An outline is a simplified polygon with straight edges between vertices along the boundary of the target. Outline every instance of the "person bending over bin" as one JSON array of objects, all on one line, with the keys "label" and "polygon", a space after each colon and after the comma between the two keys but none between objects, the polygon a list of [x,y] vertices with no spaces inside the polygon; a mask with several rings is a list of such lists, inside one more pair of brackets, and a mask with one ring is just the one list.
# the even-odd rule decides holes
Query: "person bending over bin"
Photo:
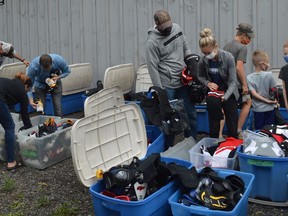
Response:
[{"label": "person bending over bin", "polygon": [[14,148],[15,138],[15,125],[9,109],[9,105],[14,105],[20,102],[21,115],[24,126],[19,129],[24,130],[30,128],[32,126],[28,112],[28,102],[27,91],[29,91],[32,85],[31,79],[23,73],[18,73],[15,75],[15,79],[0,78],[0,122],[5,131],[5,145],[7,156],[7,170],[11,170],[15,169],[21,165],[15,160]]},{"label": "person bending over bin", "polygon": [[63,57],[57,54],[44,54],[33,59],[27,70],[27,74],[31,79],[33,84],[35,97],[36,101],[33,100],[32,92],[33,91],[29,92],[29,97],[30,103],[35,109],[38,101],[42,102],[44,108],[45,110],[45,103],[47,94],[50,93],[52,97],[55,115],[58,116],[63,117],[61,100],[62,96],[62,84],[61,79],[64,78],[70,74],[71,70],[66,62]]}]

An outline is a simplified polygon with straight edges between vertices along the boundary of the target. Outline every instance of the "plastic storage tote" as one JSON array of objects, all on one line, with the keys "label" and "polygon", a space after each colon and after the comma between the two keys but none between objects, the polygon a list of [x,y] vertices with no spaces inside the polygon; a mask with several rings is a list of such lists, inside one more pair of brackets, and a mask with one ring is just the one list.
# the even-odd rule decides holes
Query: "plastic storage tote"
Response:
[{"label": "plastic storage tote", "polygon": [[147,140],[148,145],[147,150],[146,156],[150,155],[153,153],[160,153],[164,151],[165,149],[165,135],[160,131],[159,127],[158,127],[154,125],[146,125],[145,128],[146,128]]},{"label": "plastic storage tote", "polygon": [[[197,132],[200,133],[205,133],[209,134],[209,121],[207,107],[206,105],[199,105],[195,106],[197,113]],[[243,125],[242,129],[244,130],[248,128],[251,129],[252,127],[252,111],[250,111],[248,116]],[[227,127],[225,123],[223,130],[223,133],[226,134],[227,132]],[[238,115],[240,114],[241,110],[242,109],[238,109]],[[288,118],[287,119],[288,121]]]},{"label": "plastic storage tote", "polygon": [[217,142],[220,140],[216,138],[204,138],[198,142],[194,147],[189,150],[190,160],[192,163],[197,169],[205,167],[222,168],[228,169],[232,169],[236,168],[237,164],[237,155],[236,152],[233,158],[222,157],[218,156],[217,157],[208,155],[204,155],[201,151],[201,147],[202,145],[207,148],[207,147],[218,146]]},{"label": "plastic storage tote", "polygon": [[189,215],[205,216],[247,216],[248,202],[248,197],[253,185],[254,178],[253,174],[236,171],[230,170],[226,170],[216,169],[214,170],[218,172],[218,177],[224,178],[227,176],[232,175],[236,175],[240,177],[241,177],[245,184],[245,191],[241,198],[237,204],[233,209],[234,210],[228,211],[212,210],[204,206],[196,206],[194,205],[190,206],[186,206],[178,202],[181,194],[180,190],[177,190],[169,199],[169,203],[171,206],[172,212],[174,216],[191,216]]},{"label": "plastic storage tote", "polygon": [[284,119],[287,123],[288,121],[288,113],[286,109],[287,108],[281,108],[280,106],[279,110],[281,115]]},{"label": "plastic storage tote", "polygon": [[[62,106],[62,114],[65,115],[71,114],[71,113],[83,111],[84,107],[83,108],[82,96],[84,92],[79,92],[81,93],[77,93],[68,95],[63,95],[62,98],[61,102]],[[49,94],[47,94],[46,100],[45,115],[49,115],[53,116],[55,115],[54,110],[54,108],[51,95]]]},{"label": "plastic storage tote", "polygon": [[[19,114],[11,113],[14,120],[15,126],[15,145],[14,143],[15,149],[15,155],[17,160],[20,160],[21,156],[20,153],[20,149],[18,135],[20,133],[19,130],[23,125],[23,123],[19,118]],[[5,147],[4,148],[5,142],[4,137],[5,133],[4,130],[0,124],[0,140],[1,138],[0,147],[0,160],[5,161],[6,161],[7,157]],[[40,115],[30,118],[30,119],[32,126],[36,126],[40,124],[45,122],[47,118],[51,117],[51,116]],[[61,119],[60,117],[56,117],[55,116],[53,117],[55,120],[59,120]]]},{"label": "plastic storage tote", "polygon": [[202,105],[199,105],[195,106],[197,113],[197,132],[200,133],[207,133],[208,135],[209,131],[209,125],[208,114],[207,107]]},{"label": "plastic storage tote", "polygon": [[[178,189],[178,185],[177,181],[173,181],[169,183],[151,195],[140,201],[125,201],[113,198],[103,195],[101,192],[105,190],[105,183],[101,180],[95,184],[90,187],[90,192],[92,195],[94,209],[94,213],[96,216],[109,215],[114,215],[125,216],[129,215],[146,216],[167,216],[171,215],[171,210],[168,202],[168,198]],[[168,163],[172,162],[184,166],[188,168],[192,166],[190,162],[177,159],[173,158],[161,158],[161,160]]]},{"label": "plastic storage tote", "polygon": [[239,158],[240,170],[244,172],[251,173],[255,175],[255,181],[249,197],[252,198],[275,202],[287,202],[287,207],[288,205],[288,157],[281,158],[267,157],[262,156],[248,155],[242,152],[242,146],[237,148],[237,153]]},{"label": "plastic storage tote", "polygon": [[193,137],[188,137],[190,138],[186,138],[172,147],[171,147],[165,151],[161,153],[161,156],[165,157],[181,159],[182,160],[190,161],[190,158],[189,151],[192,147],[196,145],[196,143]]},{"label": "plastic storage tote", "polygon": [[[146,126],[147,130],[146,134],[144,121],[140,109],[135,103],[122,105],[118,107],[108,108],[100,112],[83,118],[76,121],[72,128],[71,139],[71,143],[72,159],[75,171],[78,178],[85,186],[90,187],[90,191],[92,195],[95,215],[155,215],[167,215],[172,214],[168,202],[168,198],[177,188],[176,183],[172,182],[145,199],[140,201],[130,202],[125,202],[121,200],[105,196],[100,193],[104,186],[102,181],[96,178],[96,171],[101,169],[104,172],[115,166],[122,164],[129,164],[134,157],[143,158],[147,155],[147,136],[149,137],[149,127]],[[191,166],[191,162],[167,158],[165,161],[175,162],[187,167]],[[157,144],[157,138],[152,145]]]},{"label": "plastic storage tote", "polygon": [[[20,105],[18,102],[14,107],[15,112],[19,113],[21,110]],[[29,102],[28,107],[28,113],[31,113],[36,111],[30,104]]]},{"label": "plastic storage tote", "polygon": [[[71,142],[71,126],[64,129],[58,126],[58,130],[52,133],[45,136],[40,137],[28,136],[34,132],[38,132],[38,126],[35,126],[26,130],[25,130],[18,134],[18,136],[20,147],[20,151],[23,163],[27,166],[30,167],[42,170],[57,163],[62,161],[67,158],[71,156],[71,150],[70,146]],[[64,119],[54,119],[57,124],[65,123],[68,120],[76,121],[78,119],[62,118]]]}]

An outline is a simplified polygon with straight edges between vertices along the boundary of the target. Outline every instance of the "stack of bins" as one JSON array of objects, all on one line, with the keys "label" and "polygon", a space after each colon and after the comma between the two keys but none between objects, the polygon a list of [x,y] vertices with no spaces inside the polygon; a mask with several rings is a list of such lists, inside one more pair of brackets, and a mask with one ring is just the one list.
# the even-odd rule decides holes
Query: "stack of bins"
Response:
[{"label": "stack of bins", "polygon": [[[90,187],[90,191],[93,201],[95,215],[158,215],[162,216],[171,215],[171,210],[167,199],[179,188],[176,181],[171,182],[143,200],[129,202],[105,196],[101,193],[105,188],[103,180],[97,179],[96,174],[97,170],[107,171],[112,167],[122,164],[128,164],[132,161],[133,157],[145,158],[147,150],[147,137],[145,131],[145,126],[140,109],[137,105],[133,103],[106,109],[98,113],[90,115],[76,121],[72,128],[71,147],[73,164],[76,173],[79,179],[85,186]],[[165,162],[173,162],[186,167],[191,167],[191,163],[177,159],[167,158],[161,158]]]}]

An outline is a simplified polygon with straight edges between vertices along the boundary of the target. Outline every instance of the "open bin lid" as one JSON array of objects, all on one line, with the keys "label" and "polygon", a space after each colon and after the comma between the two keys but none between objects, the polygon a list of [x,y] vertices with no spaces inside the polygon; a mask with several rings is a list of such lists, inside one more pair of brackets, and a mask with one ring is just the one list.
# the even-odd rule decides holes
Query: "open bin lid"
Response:
[{"label": "open bin lid", "polygon": [[147,138],[144,121],[139,106],[136,104],[131,103],[117,107],[109,108],[100,112],[78,120],[74,124],[71,131],[71,151],[73,164],[76,174],[81,182],[88,187],[97,181],[96,176],[96,171],[101,169],[104,172],[108,170],[112,167],[121,164],[129,164],[135,156],[142,159],[145,155],[147,150]]},{"label": "open bin lid", "polygon": [[108,108],[125,104],[123,93],[119,86],[115,86],[110,88],[105,88],[94,94],[86,98],[84,105],[84,116],[88,116],[92,114],[97,113]]},{"label": "open bin lid", "polygon": [[115,86],[119,86],[121,90],[122,90],[124,94],[131,92],[133,87],[135,74],[134,69],[134,65],[131,63],[127,63],[129,64],[122,64],[110,67],[106,69],[103,82],[104,88],[109,88]]}]

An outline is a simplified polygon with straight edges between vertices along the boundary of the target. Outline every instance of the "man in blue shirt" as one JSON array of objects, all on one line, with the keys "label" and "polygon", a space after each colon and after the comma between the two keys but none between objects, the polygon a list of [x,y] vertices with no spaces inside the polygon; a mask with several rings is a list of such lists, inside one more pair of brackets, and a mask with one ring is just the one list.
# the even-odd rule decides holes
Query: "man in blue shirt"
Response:
[{"label": "man in blue shirt", "polygon": [[[31,79],[34,87],[35,99],[39,101],[40,99],[43,104],[44,109],[45,108],[45,104],[47,93],[51,93],[54,109],[55,115],[58,116],[63,117],[62,112],[61,97],[62,99],[62,86],[61,79],[69,75],[71,71],[64,58],[57,54],[43,54],[43,55],[36,57],[30,64],[27,70],[27,74]],[[31,93],[29,97],[31,105],[35,108],[36,104],[34,103]],[[54,84],[51,87],[51,83]]]}]

